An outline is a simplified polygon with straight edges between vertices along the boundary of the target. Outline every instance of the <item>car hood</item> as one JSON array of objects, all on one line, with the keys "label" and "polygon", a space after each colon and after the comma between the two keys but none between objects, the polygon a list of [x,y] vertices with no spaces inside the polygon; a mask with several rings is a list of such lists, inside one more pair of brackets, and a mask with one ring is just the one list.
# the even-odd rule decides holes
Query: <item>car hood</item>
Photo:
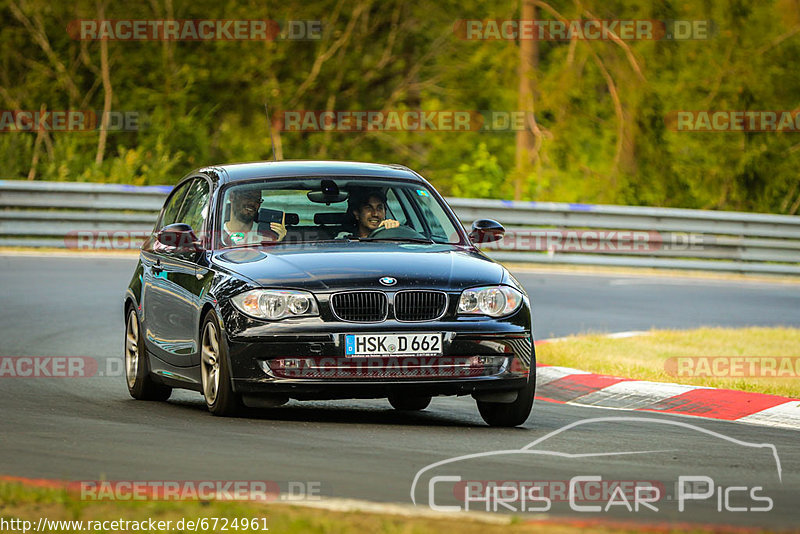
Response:
[{"label": "car hood", "polygon": [[425,245],[402,243],[353,243],[322,244],[298,246],[282,245],[266,249],[244,248],[218,252],[214,255],[212,261],[221,267],[239,274],[264,287],[283,287],[322,291],[359,288],[387,288],[378,281],[383,277],[391,277],[397,280],[392,289],[421,288],[452,289],[457,290],[484,284],[498,284],[504,280],[504,268],[473,249],[448,245]]}]

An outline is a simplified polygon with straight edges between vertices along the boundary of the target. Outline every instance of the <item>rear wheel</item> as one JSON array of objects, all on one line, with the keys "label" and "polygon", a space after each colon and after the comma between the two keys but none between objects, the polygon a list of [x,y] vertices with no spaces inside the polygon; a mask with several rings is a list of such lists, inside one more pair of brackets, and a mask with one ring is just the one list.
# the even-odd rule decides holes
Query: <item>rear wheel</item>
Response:
[{"label": "rear wheel", "polygon": [[528,419],[533,405],[535,390],[535,382],[518,391],[516,400],[510,403],[487,402],[478,400],[477,404],[480,415],[487,424],[494,427],[513,427],[521,425]]},{"label": "rear wheel", "polygon": [[150,375],[149,362],[140,332],[140,326],[136,312],[133,307],[129,307],[126,316],[125,347],[124,355],[127,386],[131,396],[138,400],[153,400],[162,401],[168,399],[171,394],[172,388],[155,382]]},{"label": "rear wheel", "polygon": [[390,403],[395,409],[405,411],[418,411],[423,410],[428,407],[432,399],[432,396],[410,396],[390,395],[388,399]]},{"label": "rear wheel", "polygon": [[239,412],[242,407],[241,398],[233,390],[230,370],[228,364],[227,349],[217,316],[213,311],[209,311],[204,319],[201,334],[201,374],[203,393],[208,409],[212,414],[220,416],[231,416]]}]

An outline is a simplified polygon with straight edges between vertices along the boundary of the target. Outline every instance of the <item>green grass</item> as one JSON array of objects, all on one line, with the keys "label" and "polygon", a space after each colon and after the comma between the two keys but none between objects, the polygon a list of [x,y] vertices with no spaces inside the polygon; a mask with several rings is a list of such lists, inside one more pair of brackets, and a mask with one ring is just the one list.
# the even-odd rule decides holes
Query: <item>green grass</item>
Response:
[{"label": "green grass", "polygon": [[[78,494],[55,488],[34,486],[27,484],[0,481],[0,517],[7,519],[16,518],[32,521],[35,526],[41,516],[51,520],[157,520],[172,520],[173,524],[181,519],[220,518],[264,518],[268,532],[287,534],[325,533],[346,534],[366,533],[374,534],[431,534],[443,532],[457,532],[461,534],[525,534],[545,531],[554,533],[575,534],[585,531],[587,525],[553,522],[529,522],[523,517],[514,517],[500,523],[483,521],[455,515],[441,518],[419,517],[358,511],[335,511],[299,505],[209,501],[105,501],[99,502],[81,501]],[[600,524],[593,522],[591,530],[597,532],[633,533],[639,531],[634,524]],[[264,531],[239,531],[228,528],[227,533],[246,532],[251,533]],[[60,534],[75,532],[69,529],[54,531]],[[682,528],[675,527],[674,532],[686,532]],[[202,530],[198,532],[217,532],[222,530]],[[671,532],[670,528],[660,531]]]},{"label": "green grass", "polygon": [[709,377],[687,376],[667,367],[667,362],[670,358],[693,357],[800,357],[800,329],[788,328],[753,328],[738,329],[716,328],[703,328],[686,331],[652,331],[647,335],[618,339],[611,339],[598,335],[575,336],[562,341],[540,345],[537,349],[537,361],[542,364],[571,367],[591,372],[643,380],[678,383],[764,393],[800,398],[800,378],[795,377]]}]

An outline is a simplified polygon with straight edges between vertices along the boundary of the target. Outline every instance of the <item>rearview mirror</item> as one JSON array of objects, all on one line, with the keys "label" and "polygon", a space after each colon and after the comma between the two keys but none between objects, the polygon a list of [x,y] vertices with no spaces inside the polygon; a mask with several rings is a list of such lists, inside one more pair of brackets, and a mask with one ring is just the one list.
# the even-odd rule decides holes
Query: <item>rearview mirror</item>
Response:
[{"label": "rearview mirror", "polygon": [[324,203],[329,206],[332,203],[337,203],[342,202],[348,199],[349,195],[347,192],[341,192],[337,184],[333,180],[327,179],[322,179],[320,185],[320,191],[309,191],[307,194],[308,199],[312,202],[319,203]]},{"label": "rearview mirror", "polygon": [[166,252],[196,252],[202,250],[200,242],[190,225],[182,223],[175,223],[164,227],[157,233],[157,242],[164,247],[166,247]]},{"label": "rearview mirror", "polygon": [[505,231],[504,227],[496,221],[488,219],[481,219],[473,222],[471,231],[469,236],[472,241],[477,244],[497,241],[503,238]]}]

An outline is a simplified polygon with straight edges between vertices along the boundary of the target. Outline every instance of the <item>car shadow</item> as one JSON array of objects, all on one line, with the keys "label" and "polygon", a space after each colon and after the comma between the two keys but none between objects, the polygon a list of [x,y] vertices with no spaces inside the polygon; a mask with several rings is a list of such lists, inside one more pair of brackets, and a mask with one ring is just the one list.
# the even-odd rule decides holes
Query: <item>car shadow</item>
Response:
[{"label": "car shadow", "polygon": [[[438,407],[435,398],[433,404],[424,411],[399,411],[387,406],[382,406],[375,402],[365,401],[363,405],[353,406],[357,401],[292,401],[288,404],[277,408],[245,408],[234,418],[251,420],[350,424],[365,424],[411,426],[489,428],[480,418],[476,410],[474,418],[468,414],[445,412],[446,407]],[[167,405],[188,409],[198,413],[208,412],[202,399],[177,398],[168,400]]]}]

